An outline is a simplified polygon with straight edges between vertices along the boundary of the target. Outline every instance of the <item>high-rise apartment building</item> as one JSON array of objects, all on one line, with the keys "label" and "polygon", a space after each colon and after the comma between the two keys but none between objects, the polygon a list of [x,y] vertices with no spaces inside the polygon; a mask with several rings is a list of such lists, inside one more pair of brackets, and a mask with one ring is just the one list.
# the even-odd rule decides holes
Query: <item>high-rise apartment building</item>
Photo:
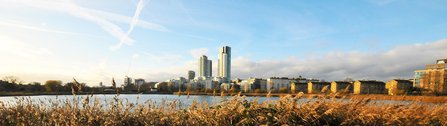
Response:
[{"label": "high-rise apartment building", "polygon": [[132,78],[131,78],[127,76],[126,76],[124,80],[124,85],[128,85],[132,84]]},{"label": "high-rise apartment building", "polygon": [[189,70],[188,73],[188,80],[191,80],[195,78],[195,72],[191,70]]},{"label": "high-rise apartment building", "polygon": [[435,64],[426,65],[426,69],[424,70],[415,70],[415,76],[413,86],[432,90],[441,92],[445,94],[447,94],[447,58],[445,59],[441,59],[437,60]]},{"label": "high-rise apartment building", "polygon": [[212,75],[212,62],[210,59],[209,61],[206,55],[201,55],[203,56],[199,58],[199,76],[202,77],[202,76],[207,77],[211,77]]},{"label": "high-rise apartment building", "polygon": [[218,58],[218,76],[220,77],[227,78],[228,82],[232,81],[231,80],[231,48],[229,46],[225,46],[220,48],[220,52]]}]

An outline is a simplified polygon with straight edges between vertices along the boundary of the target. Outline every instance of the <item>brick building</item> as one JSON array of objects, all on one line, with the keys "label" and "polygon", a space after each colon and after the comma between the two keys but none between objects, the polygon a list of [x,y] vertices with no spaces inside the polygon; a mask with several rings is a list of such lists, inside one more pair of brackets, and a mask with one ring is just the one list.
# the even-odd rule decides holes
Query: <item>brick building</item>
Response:
[{"label": "brick building", "polygon": [[308,82],[308,93],[320,93],[323,88],[324,87],[329,85],[328,89],[326,90],[330,90],[332,88],[330,87],[331,83],[329,82]]},{"label": "brick building", "polygon": [[399,79],[394,79],[390,81],[386,82],[386,84],[385,88],[388,89],[388,94],[391,95],[402,94],[406,92],[404,91],[410,91],[413,86],[413,82],[411,82],[411,81],[398,78]]},{"label": "brick building", "polygon": [[354,82],[354,94],[382,94],[386,93],[385,84],[384,82],[373,80],[359,80]]},{"label": "brick building", "polygon": [[332,93],[336,93],[340,91],[341,90],[347,89],[346,88],[348,85],[349,87],[347,94],[348,93],[353,93],[354,86],[353,85],[353,84],[347,81],[333,81],[331,84],[331,91]]}]

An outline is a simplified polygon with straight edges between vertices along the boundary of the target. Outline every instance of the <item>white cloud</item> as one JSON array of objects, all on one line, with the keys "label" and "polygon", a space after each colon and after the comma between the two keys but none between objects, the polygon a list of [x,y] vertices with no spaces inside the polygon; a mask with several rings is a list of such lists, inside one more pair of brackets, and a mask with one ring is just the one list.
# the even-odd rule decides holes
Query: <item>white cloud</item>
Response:
[{"label": "white cloud", "polygon": [[207,48],[201,48],[199,49],[194,49],[189,51],[192,56],[196,59],[199,59],[202,55],[206,55],[208,53],[209,49]]},{"label": "white cloud", "polygon": [[[265,78],[274,76],[285,77],[297,77],[300,75],[307,78],[316,78],[331,81],[342,80],[348,77],[358,80],[364,79],[368,79],[386,81],[397,78],[403,78],[408,79],[414,77],[414,70],[425,69],[426,64],[434,64],[437,59],[447,58],[447,39],[443,39],[435,42],[429,42],[424,44],[402,45],[393,47],[391,50],[374,53],[365,53],[358,51],[343,52],[339,51],[334,51],[324,54],[319,54],[318,58],[311,56],[306,57],[298,56],[293,56],[283,59],[267,59],[259,61],[255,61],[242,57],[232,58],[232,78],[238,77],[244,79],[251,77],[258,77]],[[171,67],[162,71],[157,71],[141,73],[137,76],[146,77],[147,81],[162,81],[179,77],[186,77],[187,70],[197,70],[198,61],[187,61],[181,66]],[[201,49],[196,49],[195,52],[200,52]],[[213,67],[215,72],[217,67]]]},{"label": "white cloud", "polygon": [[4,22],[0,22],[0,25],[9,26],[15,27],[28,29],[33,30],[39,31],[50,32],[55,33],[70,34],[78,34],[76,33],[68,32],[60,31],[50,30],[41,28],[35,27],[24,25],[12,23]]},{"label": "white cloud", "polygon": [[255,77],[269,77],[273,76],[296,77],[300,75],[304,77],[325,79],[326,80],[342,80],[348,77],[356,79],[372,79],[386,81],[396,78],[413,78],[414,75],[413,70],[425,69],[425,65],[430,64],[434,64],[437,59],[447,58],[447,39],[443,39],[435,42],[431,42],[423,44],[405,45],[397,46],[390,50],[376,53],[364,53],[357,51],[344,52],[338,51],[332,51],[318,58],[308,57],[303,61],[299,56],[292,56],[282,60],[274,59],[268,59],[256,62],[243,57],[239,57],[232,60],[232,74],[233,78],[240,77],[240,78]]},{"label": "white cloud", "polygon": [[45,48],[37,48],[32,45],[25,43],[14,38],[9,37],[0,35],[0,46],[0,52],[2,52],[2,54],[0,54],[0,56],[4,55],[8,55],[11,54],[25,58],[27,58],[32,59],[37,58],[38,55],[45,55],[43,54],[53,55],[53,53],[49,50]]},{"label": "white cloud", "polygon": [[[358,51],[343,52],[339,51],[333,51],[316,58],[311,56],[303,58],[299,56],[293,56],[283,59],[267,59],[259,61],[254,61],[243,57],[239,57],[232,59],[232,78],[238,77],[244,79],[251,77],[260,77],[265,78],[273,76],[288,77],[297,77],[300,75],[307,78],[316,78],[331,81],[342,80],[348,77],[358,80],[363,79],[371,79],[385,81],[396,78],[403,78],[408,79],[414,76],[413,70],[424,69],[426,64],[434,64],[437,59],[447,58],[447,39],[443,39],[435,42],[431,42],[423,44],[404,45],[396,46],[388,51],[383,51],[375,53],[365,53]],[[96,85],[100,82],[110,85],[111,77],[116,77],[115,80],[120,84],[124,81],[119,77],[125,74],[116,74],[127,70],[127,66],[108,66],[105,59],[101,59],[97,66],[93,66],[88,69],[74,70],[68,74],[58,74],[42,73],[38,74],[28,73],[14,73],[6,74],[0,73],[0,75],[10,75],[17,76],[28,82],[35,81],[45,81],[51,79],[60,79],[65,82],[72,81],[71,76],[82,82],[86,82],[90,85]],[[139,78],[143,78],[147,81],[162,81],[179,77],[187,77],[187,70],[197,70],[198,61],[194,60],[185,62],[180,66],[174,66],[161,70],[151,70],[145,69],[132,71],[132,77]],[[162,57],[153,57],[150,59],[163,61],[169,59],[178,59],[183,57],[179,55],[166,55]]]},{"label": "white cloud", "polygon": [[131,57],[135,58],[139,58],[139,55],[137,54],[133,54],[133,56]]}]

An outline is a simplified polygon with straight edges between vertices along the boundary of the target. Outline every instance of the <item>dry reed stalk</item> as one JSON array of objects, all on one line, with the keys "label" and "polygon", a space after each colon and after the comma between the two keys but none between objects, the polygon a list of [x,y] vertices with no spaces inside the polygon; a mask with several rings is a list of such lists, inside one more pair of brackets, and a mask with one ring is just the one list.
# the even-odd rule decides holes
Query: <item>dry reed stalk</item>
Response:
[{"label": "dry reed stalk", "polygon": [[349,85],[345,88],[344,93],[348,93],[349,91],[349,87],[352,85]]},{"label": "dry reed stalk", "polygon": [[189,91],[187,94],[187,99],[189,99]]},{"label": "dry reed stalk", "polygon": [[326,85],[328,86],[324,86],[321,91],[320,93],[324,93],[327,89],[328,91],[328,87],[331,85]]},{"label": "dry reed stalk", "polygon": [[269,98],[271,94],[271,92],[270,90],[266,96],[266,98]]},{"label": "dry reed stalk", "polygon": [[222,99],[224,95],[224,91],[221,91],[220,98],[221,96],[221,100]]},{"label": "dry reed stalk", "polygon": [[74,91],[73,84],[71,87],[73,96],[76,96],[75,89]]},{"label": "dry reed stalk", "polygon": [[96,97],[94,104],[88,104],[89,94],[85,99],[69,101],[68,99],[62,100],[61,98],[57,100],[46,99],[35,102],[25,97],[15,97],[15,101],[11,102],[0,101],[0,125],[113,125],[234,125],[238,124],[243,125],[447,125],[447,118],[443,115],[447,115],[446,107],[442,105],[431,105],[414,103],[404,104],[401,102],[394,104],[390,104],[371,102],[371,99],[365,97],[351,99],[348,103],[342,100],[324,99],[313,99],[312,102],[305,102],[295,103],[294,100],[302,97],[302,93],[298,93],[293,99],[291,95],[284,96],[277,100],[271,100],[258,103],[256,98],[253,102],[243,100],[245,96],[239,97],[236,95],[228,101],[224,101],[219,105],[209,105],[205,102],[199,104],[195,98],[190,106],[182,109],[182,103],[178,100],[168,101],[164,98],[160,101],[156,101],[148,100],[143,103],[138,103],[128,102],[124,104],[122,99],[114,98],[109,102],[102,105]]},{"label": "dry reed stalk", "polygon": [[140,89],[141,85],[140,86],[139,84],[137,93],[140,93]]},{"label": "dry reed stalk", "polygon": [[78,88],[78,93],[82,93],[82,85],[81,84],[77,82],[75,78],[73,78],[74,82]]}]

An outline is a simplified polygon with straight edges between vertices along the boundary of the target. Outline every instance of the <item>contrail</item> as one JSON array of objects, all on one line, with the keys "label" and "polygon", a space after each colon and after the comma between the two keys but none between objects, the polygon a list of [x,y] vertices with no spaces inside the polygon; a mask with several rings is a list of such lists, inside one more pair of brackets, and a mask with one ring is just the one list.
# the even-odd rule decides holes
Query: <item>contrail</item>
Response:
[{"label": "contrail", "polygon": [[110,49],[112,50],[116,50],[122,46],[123,44],[123,43],[127,45],[132,45],[132,42],[126,41],[125,41],[128,36],[131,32],[135,26],[137,24],[140,13],[143,8],[145,4],[144,5],[144,0],[140,0],[140,1],[137,6],[137,8],[135,14],[132,19],[131,24],[130,22],[130,27],[127,33],[128,34],[123,35],[121,39],[120,38],[120,42],[119,44],[115,46],[111,46]]},{"label": "contrail", "polygon": [[131,25],[129,31],[128,30],[127,34],[128,36],[133,29],[137,23],[138,21],[139,16],[141,11],[145,5],[144,6],[143,0],[142,0],[138,3],[137,8],[137,9],[133,18],[132,19]]},{"label": "contrail", "polygon": [[[138,20],[140,13],[146,2],[146,0],[142,0],[138,3],[136,11],[134,17],[130,17],[116,14],[112,13],[105,12],[92,9],[80,7],[68,0],[10,0],[9,2],[19,2],[25,5],[40,8],[56,11],[69,13],[70,15],[90,21],[91,21],[101,26],[102,29],[109,33],[114,37],[119,39],[120,43],[115,46],[110,46],[110,50],[114,51],[120,48],[124,44],[128,45],[132,45],[132,43],[136,41],[128,37],[131,32],[135,26],[159,31],[167,32],[171,32],[170,30],[161,25],[156,24]],[[34,28],[14,25],[3,23],[2,25],[6,25],[24,28],[41,31],[58,33],[69,34],[77,34],[75,33],[65,32],[48,30],[44,29]],[[123,31],[120,27],[109,21],[108,20],[120,22],[130,23],[131,26],[128,32]]]}]

